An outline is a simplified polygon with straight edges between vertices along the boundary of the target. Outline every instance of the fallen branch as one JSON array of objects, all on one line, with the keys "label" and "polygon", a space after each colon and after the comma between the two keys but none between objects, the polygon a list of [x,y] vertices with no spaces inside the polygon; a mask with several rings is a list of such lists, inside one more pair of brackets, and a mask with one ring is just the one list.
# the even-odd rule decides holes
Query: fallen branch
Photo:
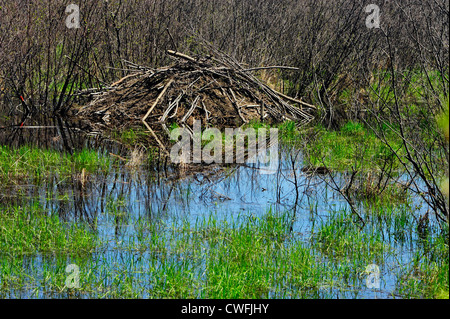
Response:
[{"label": "fallen branch", "polygon": [[279,95],[284,98],[292,102],[300,104],[308,107],[314,109],[318,109],[313,105],[309,104],[305,102],[288,96],[280,92],[278,92]]},{"label": "fallen branch", "polygon": [[159,145],[162,150],[167,154],[165,155],[170,155],[170,154],[167,150],[163,143],[162,143],[154,132],[148,124],[147,122],[143,121],[144,124],[155,139]]},{"label": "fallen branch", "polygon": [[145,122],[145,121],[152,111],[162,98],[166,92],[167,90],[174,81],[173,78],[166,84],[166,85],[163,90],[157,98],[156,100],[152,106],[145,115],[142,119],[143,122]]},{"label": "fallen branch", "polygon": [[258,67],[241,70],[244,72],[253,71],[261,70],[272,69],[281,69],[294,70],[298,71],[302,69],[300,69],[295,67],[281,66],[267,66],[265,67]]},{"label": "fallen branch", "polygon": [[178,109],[178,104],[182,97],[183,97],[184,93],[183,91],[169,106],[161,118],[160,117],[160,122],[165,122],[166,118],[169,114],[172,109],[176,106],[175,114],[174,114],[175,116]]},{"label": "fallen branch", "polygon": [[197,103],[200,98],[200,96],[197,96],[193,102],[190,109],[189,110],[185,115],[181,121],[183,123],[189,118],[197,106]]},{"label": "fallen branch", "polygon": [[185,60],[192,62],[196,62],[198,61],[188,55],[182,54],[182,53],[171,50],[167,50],[167,53],[172,56],[184,59]]}]

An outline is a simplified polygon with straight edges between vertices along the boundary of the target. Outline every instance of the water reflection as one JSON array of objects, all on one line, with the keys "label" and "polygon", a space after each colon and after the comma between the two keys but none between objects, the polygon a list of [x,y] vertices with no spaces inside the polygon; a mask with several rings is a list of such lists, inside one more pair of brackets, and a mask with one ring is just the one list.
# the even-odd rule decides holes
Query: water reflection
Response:
[{"label": "water reflection", "polygon": [[[23,204],[24,200],[32,202],[38,201],[45,211],[58,215],[63,221],[86,221],[110,246],[106,249],[117,247],[117,243],[126,241],[128,237],[137,235],[136,225],[140,218],[145,218],[153,223],[171,225],[185,219],[195,225],[196,220],[212,213],[224,220],[233,221],[263,216],[269,209],[278,212],[289,212],[287,230],[309,239],[315,228],[328,218],[330,211],[342,208],[350,209],[344,199],[329,187],[325,176],[310,173],[304,170],[304,160],[300,152],[289,147],[281,147],[278,171],[273,175],[261,174],[258,165],[211,166],[206,170],[200,168],[184,172],[170,167],[160,169],[145,165],[135,168],[126,167],[123,163],[107,171],[89,175],[83,180],[77,175],[63,179],[53,176],[37,185],[30,183],[2,189],[2,200],[15,204]],[[11,131],[0,130],[0,143],[16,147],[26,144],[72,152],[76,149],[88,147],[116,154],[126,154],[128,150],[121,144],[95,134],[85,134],[73,123],[68,124],[60,119],[53,119],[43,123],[47,127],[40,129],[25,129],[15,128]],[[407,242],[411,245],[405,248],[405,254],[399,257],[409,258],[408,252],[412,251],[414,239],[402,238],[403,232],[387,230],[382,233],[383,239],[393,233],[398,235],[388,241],[398,244]],[[346,293],[339,290],[334,291],[335,297],[354,297],[373,298],[372,291],[359,287]],[[111,251],[102,256],[99,262],[110,263],[118,258],[128,258],[132,252]],[[385,299],[395,288],[396,276],[385,273]],[[336,174],[335,179],[345,182],[345,174]],[[389,260],[385,263],[398,265],[398,261]]]}]

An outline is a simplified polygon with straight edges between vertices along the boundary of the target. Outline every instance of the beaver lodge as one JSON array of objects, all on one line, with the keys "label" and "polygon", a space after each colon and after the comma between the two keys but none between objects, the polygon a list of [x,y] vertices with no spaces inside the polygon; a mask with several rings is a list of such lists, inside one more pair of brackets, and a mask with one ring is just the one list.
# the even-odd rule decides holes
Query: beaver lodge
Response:
[{"label": "beaver lodge", "polygon": [[93,99],[86,105],[77,111],[77,115],[93,130],[106,131],[121,131],[131,127],[144,126],[148,129],[149,137],[145,142],[154,146],[167,155],[169,145],[173,144],[169,138],[169,127],[177,126],[186,127],[192,132],[194,120],[201,121],[201,127],[239,127],[254,119],[273,124],[291,120],[303,125],[312,120],[315,107],[298,99],[292,98],[274,90],[253,75],[252,72],[262,69],[278,68],[295,69],[288,67],[266,67],[246,69],[231,58],[220,54],[220,58],[211,56],[195,58],[175,51],[167,51],[176,61],[173,65],[157,69],[154,69],[136,65],[127,61],[128,67],[133,72],[114,83],[108,88],[95,92],[87,92]]},{"label": "beaver lodge", "polygon": [[148,125],[177,123],[179,125],[192,125],[194,119],[199,120],[206,126],[239,126],[253,120],[261,120],[268,123],[278,123],[289,119],[303,125],[314,118],[311,114],[315,107],[300,100],[289,97],[272,89],[252,74],[256,69],[277,68],[296,69],[287,67],[272,67],[245,69],[234,60],[223,55],[219,58],[209,56],[195,58],[173,51],[167,51],[177,61],[172,65],[157,69],[153,69],[136,65],[128,62],[129,68],[134,71],[102,91],[89,93],[93,98],[89,104],[79,109],[78,116],[88,121],[92,126],[117,129],[122,129],[139,123]]}]

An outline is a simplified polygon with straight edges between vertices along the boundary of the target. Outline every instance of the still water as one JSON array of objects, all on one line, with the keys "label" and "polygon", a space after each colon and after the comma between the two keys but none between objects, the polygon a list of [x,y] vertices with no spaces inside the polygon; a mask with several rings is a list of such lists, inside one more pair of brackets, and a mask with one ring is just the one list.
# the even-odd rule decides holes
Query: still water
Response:
[{"label": "still water", "polygon": [[[73,222],[88,222],[107,245],[92,257],[99,264],[118,265],[122,262],[134,260],[145,268],[145,258],[150,252],[137,253],[123,248],[130,239],[138,237],[136,225],[142,218],[169,228],[183,221],[193,224],[212,215],[218,220],[244,222],[261,216],[270,211],[288,214],[289,233],[307,243],[313,240],[315,231],[331,217],[329,212],[349,208],[342,196],[332,189],[327,176],[302,172],[305,163],[301,153],[281,144],[279,166],[274,174],[261,174],[258,165],[213,166],[193,172],[179,173],[170,168],[163,171],[150,168],[145,165],[131,168],[124,165],[113,167],[108,171],[90,175],[82,186],[76,179],[60,180],[56,175],[39,185],[27,184],[2,189],[2,195],[13,200],[22,194],[20,200],[39,201],[46,211],[59,216],[63,220]],[[1,132],[1,143],[16,146],[28,144],[68,151],[85,147],[98,149],[99,153],[125,154],[126,149],[115,141],[103,138],[98,134],[86,134],[62,122],[52,123],[45,128]],[[324,296],[334,298],[398,298],[395,291],[400,267],[410,262],[419,239],[414,237],[402,238],[389,235],[393,232],[387,228],[383,236],[396,253],[388,255],[380,267],[381,288],[376,290],[368,288],[363,279],[347,289],[324,287]],[[45,292],[39,291],[12,291],[8,297],[33,297],[44,298],[49,297]],[[417,217],[426,211],[419,198],[412,198],[408,205],[417,208],[413,212]],[[344,183],[346,173],[336,173],[333,178]],[[43,257],[37,256],[32,263],[37,266]],[[141,281],[146,281],[145,275],[136,274]],[[359,210],[364,214],[367,208],[360,205]],[[328,257],[324,256],[320,262],[326,262]],[[270,293],[268,297],[280,297]],[[287,238],[285,245],[290,245]]]}]

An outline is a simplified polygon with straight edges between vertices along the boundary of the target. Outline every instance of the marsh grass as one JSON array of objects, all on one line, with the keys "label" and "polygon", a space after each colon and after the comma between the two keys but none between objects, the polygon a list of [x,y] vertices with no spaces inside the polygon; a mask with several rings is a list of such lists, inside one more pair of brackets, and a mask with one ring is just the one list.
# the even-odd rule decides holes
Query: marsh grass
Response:
[{"label": "marsh grass", "polygon": [[[43,213],[38,204],[27,208],[4,208],[0,218],[3,226],[0,232],[1,251],[0,260],[0,296],[17,296],[63,298],[293,298],[331,298],[336,295],[352,296],[365,287],[364,269],[370,264],[386,265],[395,261],[399,253],[397,244],[404,242],[409,248],[411,239],[416,237],[413,219],[407,207],[400,208],[394,205],[388,210],[372,204],[366,211],[366,226],[362,229],[350,212],[344,209],[329,212],[328,217],[311,230],[311,237],[307,238],[291,231],[292,213],[269,210],[260,216],[242,214],[222,219],[215,213],[192,220],[182,218],[170,223],[145,217],[122,219],[122,227],[131,227],[135,230],[118,236],[113,242],[100,240],[93,231],[77,223],[63,224],[57,217]],[[440,297],[448,290],[448,242],[444,241],[445,235],[431,232],[427,241],[422,243],[411,263],[402,266],[395,294],[403,297]],[[80,289],[67,289],[65,282],[68,275],[64,269],[70,263],[80,267]],[[115,218],[116,212],[125,211],[126,199],[110,198],[106,214]],[[383,268],[383,274],[393,270]],[[396,232],[404,234],[400,238]]]},{"label": "marsh grass", "polygon": [[91,231],[82,225],[73,223],[69,225],[61,222],[56,214],[48,215],[38,203],[25,207],[2,207],[2,211],[0,215],[0,251],[15,255],[19,254],[29,255],[37,252],[42,253],[56,253],[60,254],[70,252],[74,252],[78,254],[83,254],[91,252],[95,249],[97,237]]},{"label": "marsh grass", "polygon": [[49,214],[38,204],[34,204],[24,207],[1,207],[0,218],[0,295],[30,298],[35,291],[38,295],[49,288],[60,293],[64,290],[64,283],[66,278],[65,267],[70,264],[70,260],[86,260],[94,253],[100,243],[99,237],[88,226],[81,223],[63,223],[56,214]]},{"label": "marsh grass", "polygon": [[[361,124],[353,122],[349,122],[336,131],[329,131],[320,126],[316,126],[314,134],[318,137],[306,146],[305,155],[310,165],[315,166],[325,166],[331,169],[343,171],[353,167],[367,171],[379,170],[383,167],[385,160],[394,158],[394,156],[387,146],[372,133]],[[395,137],[391,135],[393,145],[398,147],[394,148],[401,150],[401,141],[395,142]],[[399,163],[393,161],[393,168],[394,172],[399,166]]]},{"label": "marsh grass", "polygon": [[429,235],[426,239],[421,240],[422,249],[415,252],[411,263],[404,267],[402,267],[397,284],[397,290],[404,296],[408,298],[426,298],[449,299],[449,253],[448,230],[448,224],[446,227],[433,236]]},{"label": "marsh grass", "polygon": [[39,184],[43,181],[51,176],[57,176],[61,178],[81,173],[83,169],[89,173],[95,173],[102,170],[104,171],[109,169],[114,160],[95,151],[85,149],[77,151],[72,154],[62,153],[55,150],[51,150],[41,149],[34,147],[23,146],[19,148],[12,148],[2,145],[0,148],[0,180],[5,184],[19,184],[27,181],[31,181],[35,184]]},{"label": "marsh grass", "polygon": [[382,234],[372,227],[365,227],[361,229],[351,213],[345,210],[335,212],[331,212],[328,220],[323,224],[315,235],[315,243],[322,253],[330,258],[337,259],[350,259],[356,262],[370,264],[370,262],[375,260],[379,263],[383,263],[386,256],[392,252],[392,248],[382,239]]},{"label": "marsh grass", "polygon": [[[367,296],[371,291],[365,287],[365,269],[370,263],[380,265],[382,276],[394,276],[394,287],[380,289],[384,297],[419,298],[438,298],[448,296],[448,230],[438,232],[432,223],[424,238],[418,235],[415,213],[422,209],[408,197],[403,201],[361,198],[358,207],[366,224],[362,226],[348,208],[322,210],[317,204],[311,208],[313,218],[317,218],[305,234],[296,232],[292,227],[297,218],[293,212],[268,209],[265,213],[255,214],[248,212],[223,216],[221,211],[194,218],[178,216],[173,219],[150,213],[137,216],[132,212],[131,198],[127,195],[106,195],[104,208],[99,217],[102,223],[93,227],[79,220],[64,222],[52,208],[44,208],[41,200],[29,198],[25,193],[16,195],[23,199],[20,205],[4,205],[0,210],[0,296],[6,298],[281,298],[334,298]],[[56,172],[57,178],[76,172],[111,168],[110,160],[98,156],[97,152],[81,152],[71,155],[28,149],[13,150],[2,148],[3,154],[15,152],[16,160],[9,159],[2,163],[2,168],[10,167],[6,176],[24,175],[24,179],[39,177],[43,181],[50,172],[36,174],[35,167],[41,165]],[[66,266],[74,263],[80,268],[80,288],[70,289],[66,287]],[[282,128],[290,141],[297,142],[302,134],[294,125],[287,123]],[[351,124],[341,134],[363,134],[360,126]],[[187,203],[192,199],[190,187],[181,195]],[[61,193],[59,199],[66,201],[70,199],[70,194]]]}]

